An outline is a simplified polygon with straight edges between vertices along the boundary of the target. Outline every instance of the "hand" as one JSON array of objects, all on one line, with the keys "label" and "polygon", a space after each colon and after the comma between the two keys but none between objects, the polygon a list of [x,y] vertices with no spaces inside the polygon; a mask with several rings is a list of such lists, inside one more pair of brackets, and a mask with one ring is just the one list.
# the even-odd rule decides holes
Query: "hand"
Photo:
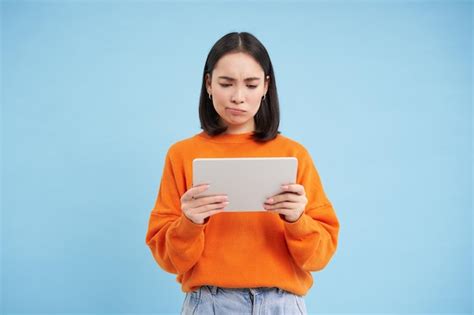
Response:
[{"label": "hand", "polygon": [[304,186],[297,184],[288,184],[287,186],[283,185],[282,188],[285,192],[279,194],[268,198],[264,204],[264,208],[268,211],[278,213],[284,216],[284,219],[290,222],[294,222],[298,220],[304,211],[308,202],[307,198],[306,198]]},{"label": "hand", "polygon": [[181,200],[181,207],[182,211],[186,217],[196,224],[203,224],[206,218],[211,216],[217,213],[224,211],[224,207],[228,205],[227,199],[227,195],[220,195],[204,197],[199,197],[195,198],[195,194],[196,195],[208,189],[210,187],[207,185],[199,185],[191,188],[182,195]]}]

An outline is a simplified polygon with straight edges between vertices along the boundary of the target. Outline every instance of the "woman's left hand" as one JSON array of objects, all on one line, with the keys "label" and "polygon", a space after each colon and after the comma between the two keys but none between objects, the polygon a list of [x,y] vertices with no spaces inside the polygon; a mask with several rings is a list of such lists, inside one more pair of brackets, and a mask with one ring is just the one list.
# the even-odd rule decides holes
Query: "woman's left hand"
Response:
[{"label": "woman's left hand", "polygon": [[278,213],[284,216],[285,220],[290,222],[294,222],[298,220],[304,211],[305,208],[308,201],[306,197],[305,192],[304,186],[297,184],[290,184],[286,185],[283,185],[282,188],[284,192],[277,195],[271,197],[266,200],[264,207],[267,211]]}]

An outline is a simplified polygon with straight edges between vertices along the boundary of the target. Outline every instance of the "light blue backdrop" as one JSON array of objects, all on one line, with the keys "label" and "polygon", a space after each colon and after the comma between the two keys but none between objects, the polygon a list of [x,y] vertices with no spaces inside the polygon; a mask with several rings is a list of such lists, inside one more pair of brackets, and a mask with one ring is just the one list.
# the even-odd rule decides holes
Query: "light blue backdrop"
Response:
[{"label": "light blue backdrop", "polygon": [[159,269],[144,241],[148,220],[159,186],[166,151],[172,143],[200,132],[197,107],[204,61],[213,43],[230,31],[250,31],[268,48],[273,63],[281,105],[281,133],[307,146],[320,173],[326,193],[334,205],[341,224],[339,249],[326,269],[314,274],[314,285],[305,299],[309,313],[472,313],[472,2],[401,2],[222,2],[82,1],[2,1],[2,302],[2,313],[179,313],[184,296],[174,276]]}]

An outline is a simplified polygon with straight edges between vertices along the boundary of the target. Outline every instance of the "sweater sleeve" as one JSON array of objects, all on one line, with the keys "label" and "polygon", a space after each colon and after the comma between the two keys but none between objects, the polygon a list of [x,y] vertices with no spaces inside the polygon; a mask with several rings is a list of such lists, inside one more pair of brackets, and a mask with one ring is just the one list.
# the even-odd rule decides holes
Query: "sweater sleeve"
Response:
[{"label": "sweater sleeve", "polygon": [[311,157],[305,148],[303,153],[299,158],[299,163],[297,179],[297,183],[304,186],[306,195],[308,202],[304,212],[297,221],[293,222],[284,221],[285,232],[285,236],[289,250],[295,262],[303,269],[309,271],[318,271],[324,268],[328,264],[336,250],[338,241],[339,223],[332,205],[328,199],[323,189],[319,175]]},{"label": "sweater sleeve", "polygon": [[173,155],[170,148],[166,155],[161,181],[155,204],[150,216],[146,236],[146,243],[149,247],[153,256],[156,261],[165,271],[176,274],[183,274],[193,267],[200,257],[204,248],[204,231],[207,221],[203,224],[196,224],[188,219],[181,211],[181,196],[185,193],[186,189],[183,168],[173,164]]}]

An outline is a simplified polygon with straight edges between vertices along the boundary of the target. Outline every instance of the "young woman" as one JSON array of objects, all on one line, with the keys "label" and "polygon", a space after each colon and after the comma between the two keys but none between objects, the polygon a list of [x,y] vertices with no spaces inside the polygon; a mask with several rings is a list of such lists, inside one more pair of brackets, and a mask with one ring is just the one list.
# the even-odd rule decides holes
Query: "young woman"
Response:
[{"label": "young woman", "polygon": [[[167,152],[159,192],[149,220],[146,241],[158,265],[166,271],[177,275],[177,280],[186,294],[181,314],[306,314],[304,297],[314,282],[310,271],[319,271],[327,265],[337,248],[339,223],[331,203],[325,194],[317,171],[309,153],[303,145],[282,135],[279,130],[279,105],[274,72],[267,50],[257,38],[246,32],[233,32],[224,36],[215,43],[208,55],[204,69],[199,111],[202,132],[171,145]],[[262,206],[267,212],[225,212],[225,206],[233,201],[223,196],[193,197],[209,188],[204,185],[192,187],[192,159],[212,157],[298,157],[297,182],[282,186],[282,193],[271,197]]]}]

